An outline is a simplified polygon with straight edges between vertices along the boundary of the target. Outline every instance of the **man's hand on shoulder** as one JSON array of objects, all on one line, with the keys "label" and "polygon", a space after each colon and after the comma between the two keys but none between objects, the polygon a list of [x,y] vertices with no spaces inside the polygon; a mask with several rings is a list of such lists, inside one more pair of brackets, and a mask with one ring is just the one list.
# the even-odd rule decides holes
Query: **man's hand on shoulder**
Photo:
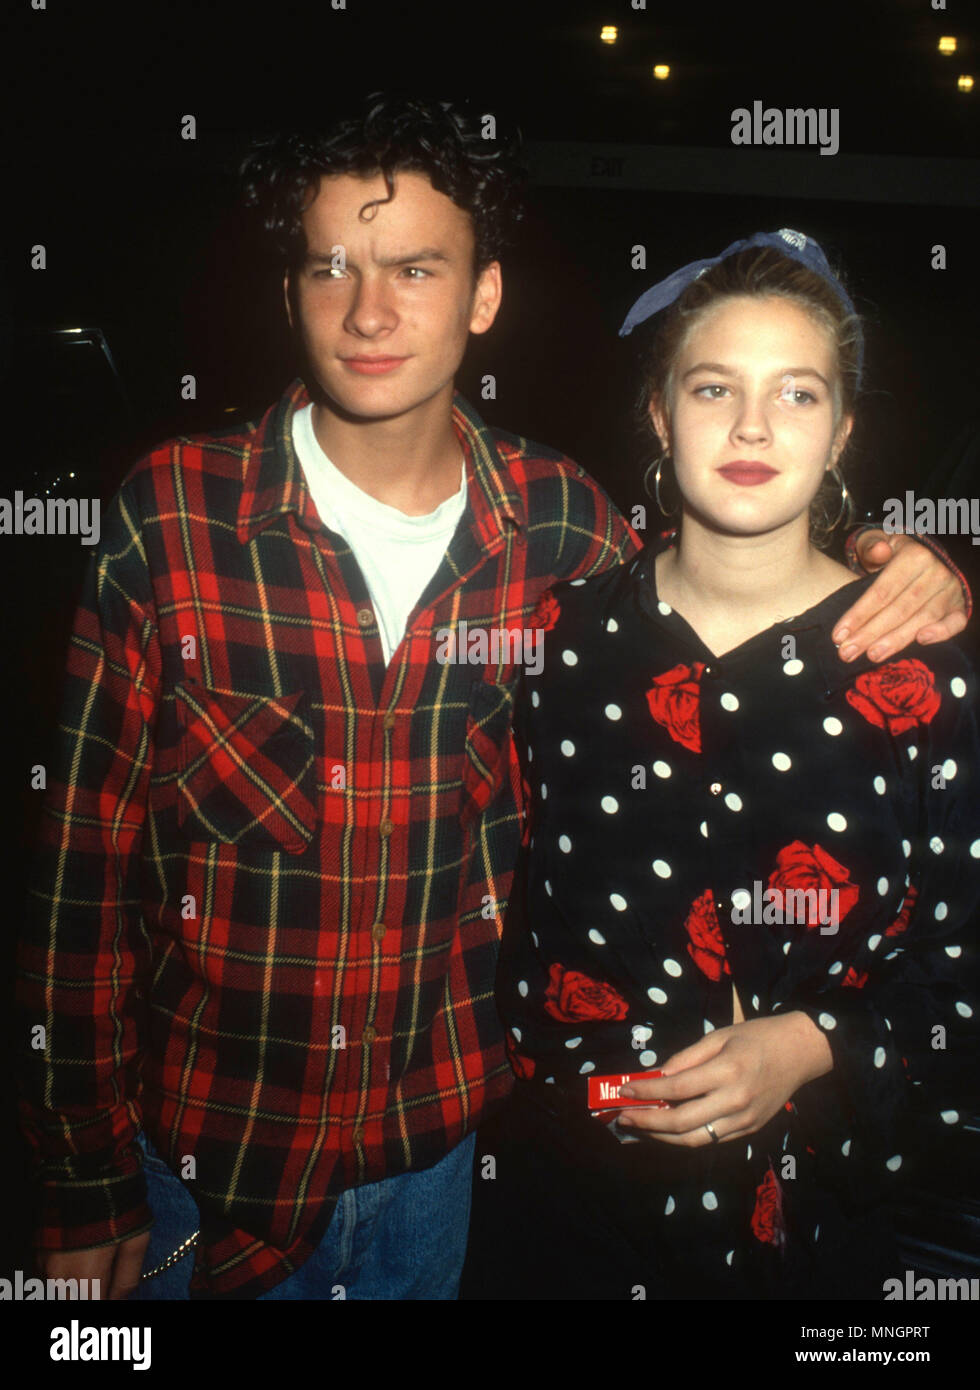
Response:
[{"label": "man's hand on shoulder", "polygon": [[868,574],[881,570],[876,580],[842,616],[832,634],[842,660],[849,661],[866,651],[872,661],[882,661],[914,642],[925,644],[946,641],[965,629],[967,621],[967,605],[959,578],[938,556],[911,535],[873,530],[865,531],[856,542],[858,560]]}]

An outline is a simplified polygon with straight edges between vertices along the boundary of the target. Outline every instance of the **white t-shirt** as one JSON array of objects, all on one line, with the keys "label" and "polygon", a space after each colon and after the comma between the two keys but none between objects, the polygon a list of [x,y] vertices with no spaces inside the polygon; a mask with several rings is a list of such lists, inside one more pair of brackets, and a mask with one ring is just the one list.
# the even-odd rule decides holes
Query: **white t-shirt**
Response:
[{"label": "white t-shirt", "polygon": [[467,494],[465,464],[461,463],[461,488],[429,514],[412,517],[370,496],[348,479],[325,455],[313,431],[312,404],[293,414],[293,443],[321,520],[331,530],[341,535],[350,545],[364,577],[379,623],[380,636],[386,665],[402,639],[409,614],[440,563],[466,506]]}]

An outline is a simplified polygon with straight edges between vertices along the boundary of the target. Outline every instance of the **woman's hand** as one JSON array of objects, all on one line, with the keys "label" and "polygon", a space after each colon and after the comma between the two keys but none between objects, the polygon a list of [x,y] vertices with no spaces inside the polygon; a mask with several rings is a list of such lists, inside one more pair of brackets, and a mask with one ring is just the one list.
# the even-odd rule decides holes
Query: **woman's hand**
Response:
[{"label": "woman's hand", "polygon": [[805,1083],[831,1071],[834,1061],[826,1036],[803,1012],[742,1022],[712,1032],[665,1062],[662,1078],[637,1081],[623,1087],[619,1094],[647,1100],[658,1099],[672,1102],[669,1110],[650,1107],[622,1111],[618,1123],[634,1132],[669,1144],[700,1147],[713,1142],[705,1126],[709,1122],[721,1142],[749,1135],[763,1127]]}]

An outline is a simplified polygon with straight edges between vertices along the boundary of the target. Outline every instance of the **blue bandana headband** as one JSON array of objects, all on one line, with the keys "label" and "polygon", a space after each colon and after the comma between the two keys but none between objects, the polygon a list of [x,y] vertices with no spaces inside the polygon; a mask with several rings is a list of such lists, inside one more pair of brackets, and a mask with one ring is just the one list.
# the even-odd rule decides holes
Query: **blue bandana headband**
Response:
[{"label": "blue bandana headband", "polygon": [[[717,256],[692,262],[676,271],[643,293],[631,307],[619,331],[620,336],[628,336],[635,327],[673,303],[689,285],[706,271],[731,256],[752,247],[769,247],[802,264],[822,278],[831,288],[851,315],[857,315],[852,301],[832,271],[824,253],[816,241],[793,229],[783,229],[776,233],[758,232],[748,238],[735,241]],[[860,386],[864,356],[864,338],[858,329],[858,386]]]}]

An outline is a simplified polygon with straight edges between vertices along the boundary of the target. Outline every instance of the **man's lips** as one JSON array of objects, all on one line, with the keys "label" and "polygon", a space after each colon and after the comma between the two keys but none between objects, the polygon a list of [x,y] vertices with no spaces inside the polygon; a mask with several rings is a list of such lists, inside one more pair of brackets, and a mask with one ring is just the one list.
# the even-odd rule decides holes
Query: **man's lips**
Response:
[{"label": "man's lips", "polygon": [[750,462],[736,462],[720,467],[717,471],[728,480],[741,486],[753,486],[763,483],[776,476],[778,471],[762,463]]},{"label": "man's lips", "polygon": [[404,357],[378,356],[363,356],[341,359],[350,370],[363,374],[382,374],[392,370],[408,359]]}]

